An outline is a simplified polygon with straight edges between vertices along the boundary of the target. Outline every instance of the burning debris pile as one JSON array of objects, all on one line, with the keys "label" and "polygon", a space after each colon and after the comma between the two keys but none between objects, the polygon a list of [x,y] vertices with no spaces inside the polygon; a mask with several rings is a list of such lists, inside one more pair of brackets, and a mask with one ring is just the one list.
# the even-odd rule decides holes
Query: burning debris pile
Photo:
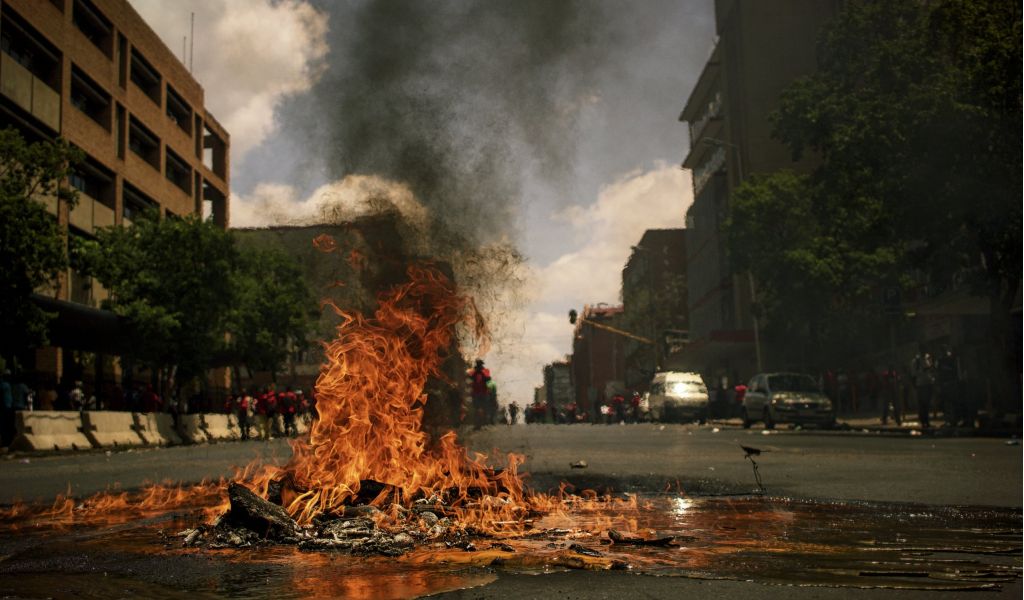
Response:
[{"label": "burning debris pile", "polygon": [[542,499],[525,494],[517,468],[523,458],[509,454],[505,469],[490,468],[485,455],[468,456],[451,431],[434,440],[424,432],[422,424],[428,378],[444,378],[442,365],[466,323],[475,335],[481,322],[469,299],[457,295],[451,282],[434,267],[409,267],[407,282],[382,295],[373,317],[343,313],[336,338],[325,346],[326,361],[317,382],[317,419],[308,438],[293,442],[293,457],[285,467],[264,469],[261,474],[227,486],[229,508],[211,524],[184,532],[185,544],[211,547],[246,546],[262,540],[296,544],[309,549],[340,549],[360,553],[400,554],[407,548],[427,540],[470,549],[470,537],[480,535],[500,537],[523,532]]}]

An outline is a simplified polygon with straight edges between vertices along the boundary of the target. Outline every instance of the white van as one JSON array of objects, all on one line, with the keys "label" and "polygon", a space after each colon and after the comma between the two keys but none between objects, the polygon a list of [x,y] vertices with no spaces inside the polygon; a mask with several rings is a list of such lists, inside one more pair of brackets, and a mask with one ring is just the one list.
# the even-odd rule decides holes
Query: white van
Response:
[{"label": "white van", "polygon": [[692,372],[681,372],[669,371],[655,374],[650,387],[649,398],[649,415],[652,420],[663,422],[676,422],[697,421],[702,424],[707,421],[709,408],[709,397],[707,388],[700,374]]}]

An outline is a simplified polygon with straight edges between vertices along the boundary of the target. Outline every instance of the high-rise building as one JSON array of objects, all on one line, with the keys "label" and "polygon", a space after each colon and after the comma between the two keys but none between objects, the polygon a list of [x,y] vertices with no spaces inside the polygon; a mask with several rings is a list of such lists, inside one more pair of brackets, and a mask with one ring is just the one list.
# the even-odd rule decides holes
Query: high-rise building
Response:
[{"label": "high-rise building", "polygon": [[[156,210],[164,217],[204,214],[226,229],[229,221],[229,134],[206,109],[203,88],[185,66],[125,0],[4,0],[0,5],[0,127],[14,127],[30,142],[62,137],[83,151],[85,159],[68,182],[80,192],[74,209],[55,198],[39,198],[71,237],[92,237],[98,227],[129,224],[146,210]],[[55,385],[64,378],[85,379],[87,387],[101,394],[101,385],[113,386],[116,367],[109,354],[117,318],[97,309],[106,291],[73,268],[50,293],[47,308],[59,314],[54,324],[57,346],[35,352],[34,370]],[[90,354],[90,365],[84,365],[76,356],[79,351]]]},{"label": "high-rise building", "polygon": [[748,176],[788,168],[798,171],[809,168],[810,162],[793,163],[789,150],[772,136],[771,114],[778,108],[781,92],[796,79],[816,69],[816,45],[820,29],[838,13],[842,0],[715,0],[717,40],[679,118],[689,125],[690,149],[682,165],[692,170],[694,201],[687,215],[687,245],[690,339],[679,367],[702,372],[708,382],[743,379],[773,364],[760,339],[759,325],[751,310],[752,296],[756,295],[756,276],[731,269],[722,233],[732,191]]}]

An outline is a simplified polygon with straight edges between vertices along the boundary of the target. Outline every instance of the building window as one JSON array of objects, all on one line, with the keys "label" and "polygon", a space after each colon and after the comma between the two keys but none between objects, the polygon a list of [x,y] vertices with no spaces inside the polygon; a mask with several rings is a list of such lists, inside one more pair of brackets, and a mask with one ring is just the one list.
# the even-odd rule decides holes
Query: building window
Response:
[{"label": "building window", "polygon": [[154,215],[158,214],[159,206],[156,202],[144,194],[126,181],[123,186],[122,199],[123,213],[123,218],[129,221],[137,221],[143,217],[148,211],[153,211]]},{"label": "building window", "polygon": [[161,103],[161,76],[141,54],[133,47],[131,50],[131,60],[130,77],[131,81],[155,103],[159,106]]},{"label": "building window", "polygon": [[30,72],[36,78],[55,91],[60,91],[60,52],[19,17],[4,6],[0,28],[0,50]]},{"label": "building window", "polygon": [[180,129],[190,136],[192,133],[192,110],[188,103],[171,87],[167,85],[167,91],[166,114]]},{"label": "building window", "polygon": [[187,194],[191,196],[191,170],[187,162],[186,162],[168,148],[166,151],[165,170],[165,177]]},{"label": "building window", "polygon": [[203,164],[214,173],[222,179],[226,179],[227,165],[227,146],[223,139],[214,132],[207,126],[204,125],[203,146],[204,150],[203,157]]},{"label": "building window", "polygon": [[111,23],[97,8],[90,0],[74,0],[72,12],[72,21],[82,34],[110,59],[112,55],[113,47],[113,28]]},{"label": "building window", "polygon": [[76,166],[74,171],[69,176],[69,184],[83,194],[111,209],[114,207],[114,179],[113,175],[90,159]]},{"label": "building window", "polygon": [[149,130],[142,125],[136,118],[132,116],[129,121],[129,127],[128,146],[130,150],[145,161],[155,169],[160,170],[159,156],[160,152],[160,143],[158,138]]},{"label": "building window", "polygon": [[111,97],[106,91],[87,76],[78,67],[72,65],[71,78],[70,102],[77,108],[109,132],[111,125]]}]

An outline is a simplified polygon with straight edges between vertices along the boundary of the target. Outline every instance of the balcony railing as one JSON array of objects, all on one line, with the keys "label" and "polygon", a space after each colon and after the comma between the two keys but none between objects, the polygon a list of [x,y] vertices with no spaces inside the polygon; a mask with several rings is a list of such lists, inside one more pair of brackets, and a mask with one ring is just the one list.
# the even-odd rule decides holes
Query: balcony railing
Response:
[{"label": "balcony railing", "polygon": [[0,54],[0,92],[53,130],[60,132],[60,99],[59,94],[12,57],[5,52]]}]

